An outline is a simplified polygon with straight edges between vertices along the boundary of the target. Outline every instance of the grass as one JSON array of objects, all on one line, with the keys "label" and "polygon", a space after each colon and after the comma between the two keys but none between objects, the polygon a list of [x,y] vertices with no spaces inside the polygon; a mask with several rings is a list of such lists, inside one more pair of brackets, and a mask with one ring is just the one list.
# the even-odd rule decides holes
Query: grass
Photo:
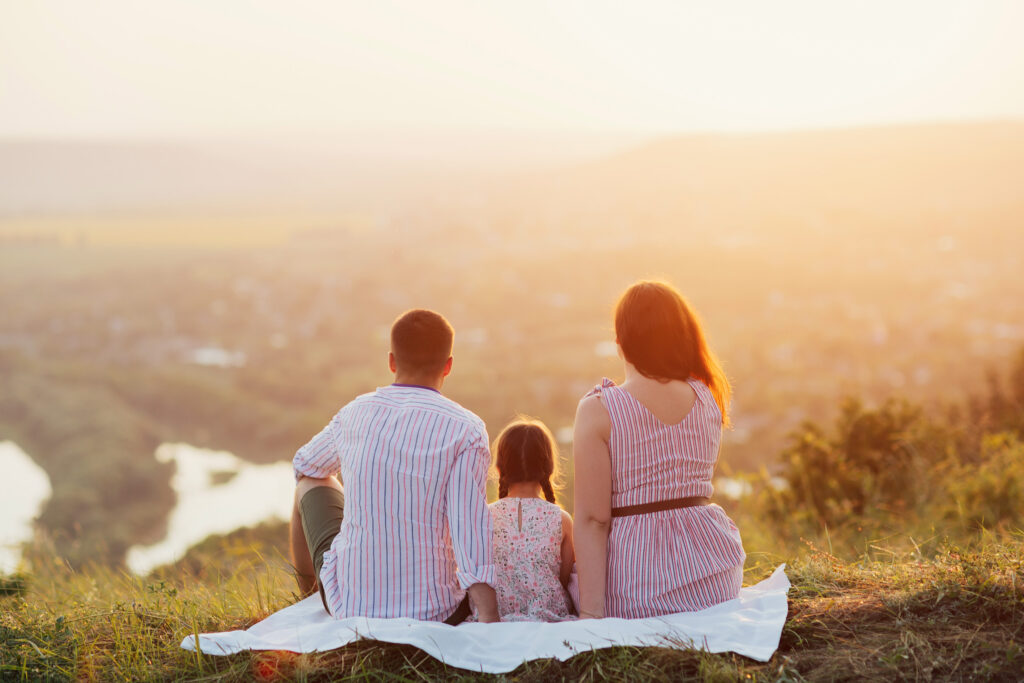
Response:
[{"label": "grass", "polygon": [[[849,563],[811,546],[790,560],[790,612],[777,654],[766,664],[740,657],[666,648],[613,648],[580,654],[565,662],[546,660],[527,663],[501,678],[518,681],[581,680],[750,680],[761,681],[842,680],[1021,680],[1024,676],[1024,538],[1013,536],[968,550],[947,546],[931,558],[877,555]],[[36,552],[35,573],[9,581],[0,597],[0,680],[196,680],[219,681],[280,680],[320,681],[333,680],[410,681],[439,679],[472,680],[491,677],[445,666],[414,647],[363,641],[330,652],[298,655],[284,652],[243,653],[225,658],[182,651],[178,644],[188,634],[244,628],[297,599],[287,565],[277,554],[260,555],[258,542],[244,535],[206,542],[180,564],[144,579],[99,566],[77,572]],[[748,563],[747,583],[766,577],[777,558]]]}]

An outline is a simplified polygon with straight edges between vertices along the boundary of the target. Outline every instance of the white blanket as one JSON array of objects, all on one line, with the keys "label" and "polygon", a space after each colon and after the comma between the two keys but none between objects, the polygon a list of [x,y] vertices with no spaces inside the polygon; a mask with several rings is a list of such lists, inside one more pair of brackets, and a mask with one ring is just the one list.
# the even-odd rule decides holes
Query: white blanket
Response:
[{"label": "white blanket", "polygon": [[[613,618],[552,623],[514,622],[490,624],[469,623],[453,626],[404,618],[394,619],[356,617],[335,620],[325,612],[318,593],[274,614],[246,630],[198,635],[202,653],[223,656],[246,650],[327,651],[362,638],[413,645],[448,665],[487,673],[505,673],[530,660],[544,658],[568,659],[582,651],[617,646],[637,646],[694,647],[713,653],[731,651],[759,661],[768,661],[778,646],[787,611],[788,579],[781,564],[770,577],[754,586],[742,588],[738,598],[699,612],[679,613],[662,617],[632,620]],[[194,651],[196,638],[190,635],[183,640],[181,647]]]}]

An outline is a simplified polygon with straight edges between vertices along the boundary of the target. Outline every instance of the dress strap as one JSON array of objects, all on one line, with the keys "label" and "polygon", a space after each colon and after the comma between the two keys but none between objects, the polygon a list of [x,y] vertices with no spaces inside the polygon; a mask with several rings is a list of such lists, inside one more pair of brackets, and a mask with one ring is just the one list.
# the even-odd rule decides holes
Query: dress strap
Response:
[{"label": "dress strap", "polygon": [[710,393],[710,391],[706,384],[701,380],[692,376],[687,379],[687,383],[691,386],[699,399],[704,400]]},{"label": "dress strap", "polygon": [[694,390],[697,396],[698,400],[708,408],[712,410],[720,416],[721,412],[717,402],[709,386],[699,379],[691,376],[687,381]]},{"label": "dress strap", "polygon": [[599,384],[589,391],[584,397],[585,398],[595,395],[600,396],[605,389],[616,386],[612,380],[607,378],[603,378],[600,384]]},{"label": "dress strap", "polygon": [[619,395],[624,391],[611,380],[607,378],[603,378],[601,383],[598,385],[587,394],[588,397],[595,395],[599,397],[603,406],[607,412],[612,426],[612,431],[615,432],[620,429],[624,419],[623,414],[622,397]]}]

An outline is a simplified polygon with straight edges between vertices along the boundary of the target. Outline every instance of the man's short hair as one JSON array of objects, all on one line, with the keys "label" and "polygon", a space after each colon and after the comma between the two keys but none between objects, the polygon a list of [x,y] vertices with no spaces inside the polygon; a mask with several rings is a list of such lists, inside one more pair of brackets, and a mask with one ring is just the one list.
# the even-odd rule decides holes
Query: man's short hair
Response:
[{"label": "man's short hair", "polygon": [[413,309],[402,314],[394,322],[391,329],[391,351],[395,358],[396,366],[403,371],[416,374],[423,373],[439,373],[452,353],[454,330],[448,321],[439,313],[424,309]]}]

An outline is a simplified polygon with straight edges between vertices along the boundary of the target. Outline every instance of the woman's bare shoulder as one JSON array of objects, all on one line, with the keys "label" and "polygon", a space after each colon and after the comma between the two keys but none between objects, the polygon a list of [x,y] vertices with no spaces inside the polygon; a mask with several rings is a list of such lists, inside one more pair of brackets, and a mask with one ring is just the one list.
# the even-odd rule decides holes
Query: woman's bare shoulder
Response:
[{"label": "woman's bare shoulder", "polygon": [[578,405],[576,418],[578,426],[581,419],[591,422],[610,422],[609,414],[600,394],[588,394],[581,399]]},{"label": "woman's bare shoulder", "polygon": [[574,429],[574,441],[578,441],[589,435],[597,435],[607,440],[610,434],[611,426],[611,419],[607,409],[603,403],[599,394],[585,396],[579,403],[576,415]]}]

